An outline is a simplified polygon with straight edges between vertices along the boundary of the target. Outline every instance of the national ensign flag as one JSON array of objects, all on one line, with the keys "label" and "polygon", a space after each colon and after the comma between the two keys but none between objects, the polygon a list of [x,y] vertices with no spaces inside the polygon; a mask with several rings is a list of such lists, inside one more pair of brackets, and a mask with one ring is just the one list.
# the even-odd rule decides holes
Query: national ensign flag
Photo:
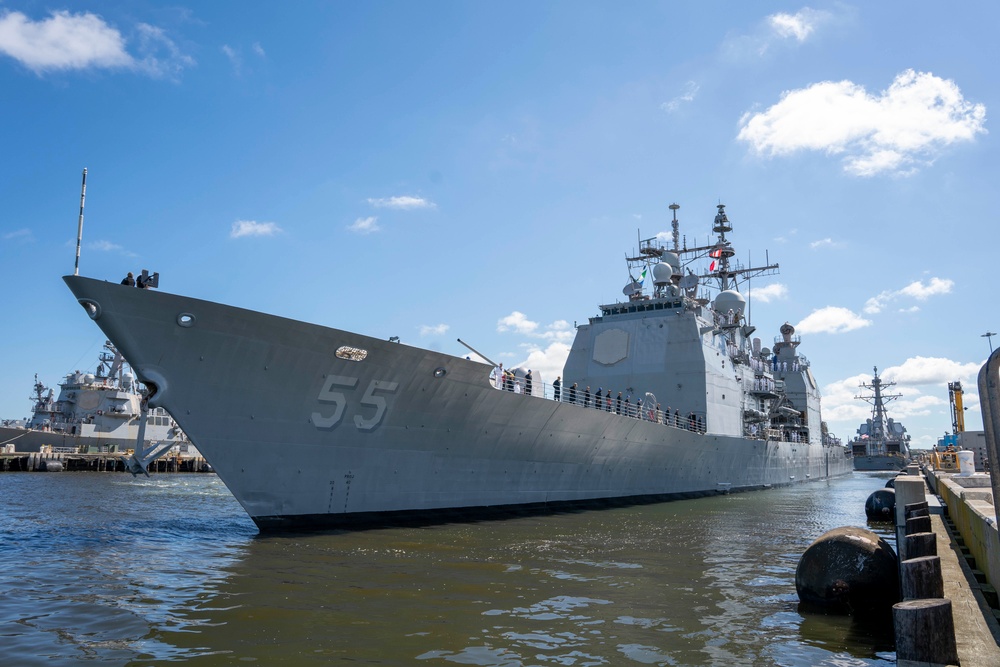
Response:
[{"label": "national ensign flag", "polygon": [[718,258],[721,257],[722,253],[722,248],[716,248],[711,251],[710,250],[709,256],[714,258]]}]

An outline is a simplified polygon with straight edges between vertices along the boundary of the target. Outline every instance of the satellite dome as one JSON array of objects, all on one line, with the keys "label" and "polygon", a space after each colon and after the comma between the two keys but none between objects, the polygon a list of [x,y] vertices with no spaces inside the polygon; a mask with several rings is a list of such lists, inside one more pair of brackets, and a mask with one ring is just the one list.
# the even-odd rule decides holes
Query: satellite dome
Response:
[{"label": "satellite dome", "polygon": [[663,262],[653,265],[653,279],[654,285],[659,286],[668,284],[674,272],[670,264]]},{"label": "satellite dome", "polygon": [[745,304],[745,299],[740,293],[734,290],[727,290],[719,293],[716,297],[714,303],[714,309],[718,312],[724,314],[731,310],[740,315],[744,314]]},{"label": "satellite dome", "polygon": [[661,263],[665,263],[670,266],[674,274],[680,275],[681,266],[679,258],[677,254],[668,251],[663,253],[661,257]]}]

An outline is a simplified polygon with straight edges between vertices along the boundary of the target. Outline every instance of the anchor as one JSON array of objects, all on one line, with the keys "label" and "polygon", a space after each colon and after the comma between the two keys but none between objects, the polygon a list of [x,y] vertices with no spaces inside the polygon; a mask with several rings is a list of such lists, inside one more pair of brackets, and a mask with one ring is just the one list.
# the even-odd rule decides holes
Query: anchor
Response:
[{"label": "anchor", "polygon": [[134,477],[141,473],[149,477],[148,468],[149,463],[161,457],[172,447],[172,443],[152,443],[148,449],[144,447],[144,437],[148,412],[148,395],[143,395],[140,404],[140,420],[136,445],[131,456],[122,458],[128,471],[132,473]]}]

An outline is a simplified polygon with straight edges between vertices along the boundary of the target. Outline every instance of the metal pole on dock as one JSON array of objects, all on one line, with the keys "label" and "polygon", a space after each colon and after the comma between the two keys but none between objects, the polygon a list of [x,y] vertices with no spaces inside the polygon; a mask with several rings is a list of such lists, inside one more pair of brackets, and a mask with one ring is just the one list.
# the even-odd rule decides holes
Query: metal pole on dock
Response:
[{"label": "metal pole on dock", "polygon": [[78,224],[78,229],[74,275],[79,275],[79,264],[82,238],[82,234],[84,215],[84,208],[86,185],[87,169],[84,167],[82,174],[82,180],[81,197]]}]

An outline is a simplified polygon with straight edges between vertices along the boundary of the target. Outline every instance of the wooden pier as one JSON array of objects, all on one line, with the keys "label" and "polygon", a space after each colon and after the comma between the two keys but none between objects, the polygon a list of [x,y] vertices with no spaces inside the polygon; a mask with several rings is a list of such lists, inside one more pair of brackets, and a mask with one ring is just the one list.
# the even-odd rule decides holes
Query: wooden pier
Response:
[{"label": "wooden pier", "polygon": [[[99,472],[127,472],[125,454],[105,452],[100,453],[34,452],[0,453],[0,472],[76,472],[80,471]],[[202,457],[165,456],[151,462],[148,467],[148,473],[210,473],[215,471]]]}]

